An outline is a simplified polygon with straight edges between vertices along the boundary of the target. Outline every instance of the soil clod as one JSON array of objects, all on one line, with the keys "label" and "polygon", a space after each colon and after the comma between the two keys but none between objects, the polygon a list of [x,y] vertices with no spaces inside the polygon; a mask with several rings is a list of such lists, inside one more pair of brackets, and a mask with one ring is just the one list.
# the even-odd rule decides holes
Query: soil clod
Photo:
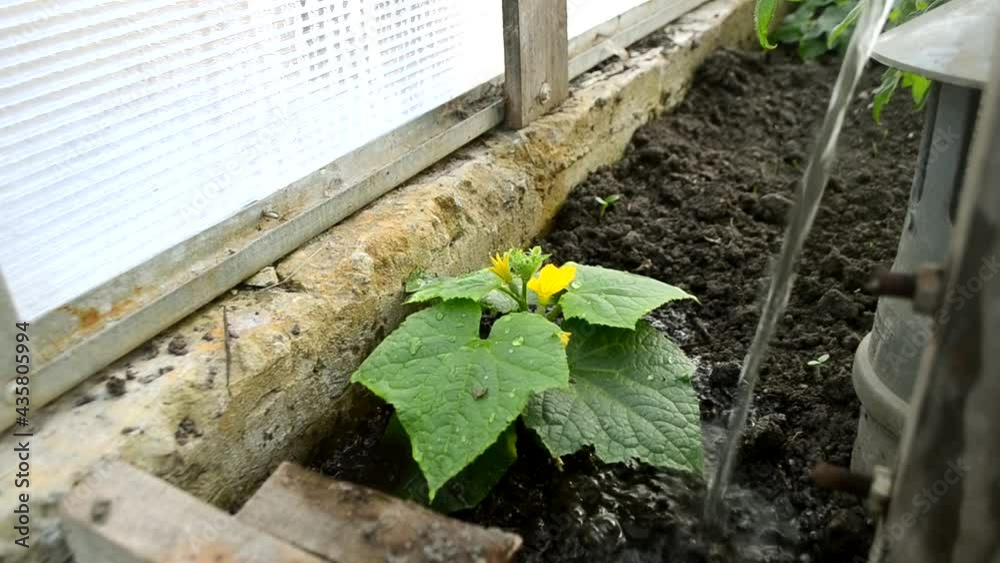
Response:
[{"label": "soil clod", "polygon": [[168,344],[168,352],[173,355],[178,356],[186,355],[188,351],[188,344],[186,340],[182,335],[178,334],[171,339]]}]

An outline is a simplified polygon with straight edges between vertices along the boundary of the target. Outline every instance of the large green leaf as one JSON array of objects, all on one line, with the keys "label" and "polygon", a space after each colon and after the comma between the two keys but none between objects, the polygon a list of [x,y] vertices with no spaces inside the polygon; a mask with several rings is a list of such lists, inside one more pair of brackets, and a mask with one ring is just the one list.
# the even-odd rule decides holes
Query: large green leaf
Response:
[{"label": "large green leaf", "polygon": [[489,269],[482,269],[463,276],[451,278],[445,278],[425,283],[422,287],[411,295],[408,302],[415,303],[430,301],[439,298],[443,300],[467,299],[478,301],[503,285],[503,281]]},{"label": "large green leaf", "polygon": [[754,16],[754,24],[759,43],[764,48],[769,50],[777,47],[777,44],[771,43],[768,37],[769,30],[777,9],[778,0],[757,0],[755,5]]},{"label": "large green leaf", "polygon": [[513,313],[497,320],[487,341],[479,338],[481,307],[469,299],[443,302],[409,316],[400,327],[382,342],[353,375],[352,380],[363,384],[395,407],[398,416],[411,441],[413,456],[426,477],[432,502],[438,489],[484,452],[523,410],[531,394],[568,385],[567,358],[560,341],[561,328],[534,313]]},{"label": "large green leaf", "polygon": [[[415,461],[408,455],[398,463],[402,464],[399,470],[400,479],[395,490],[395,495],[424,504],[429,504],[439,512],[450,513],[475,507],[485,498],[506,473],[517,457],[516,445],[517,435],[515,424],[508,427],[488,449],[443,486],[432,503],[429,503],[427,483]],[[410,452],[410,443],[397,417],[392,416],[381,445],[391,447],[396,451]]]},{"label": "large green leaf", "polygon": [[524,418],[527,425],[536,431],[553,456],[562,456],[575,452],[588,445],[593,446],[598,457],[606,462],[620,462],[635,458],[653,465],[701,472],[701,450],[699,404],[691,383],[693,364],[677,346],[645,322],[640,323],[635,331],[590,325],[579,321],[566,321],[563,328],[573,333],[568,350],[572,385],[567,389],[549,390],[531,400]]},{"label": "large green leaf", "polygon": [[681,289],[657,280],[629,273],[597,267],[574,264],[577,269],[576,277],[559,302],[566,318],[578,318],[594,324],[632,329],[645,314],[670,301],[695,298]]}]

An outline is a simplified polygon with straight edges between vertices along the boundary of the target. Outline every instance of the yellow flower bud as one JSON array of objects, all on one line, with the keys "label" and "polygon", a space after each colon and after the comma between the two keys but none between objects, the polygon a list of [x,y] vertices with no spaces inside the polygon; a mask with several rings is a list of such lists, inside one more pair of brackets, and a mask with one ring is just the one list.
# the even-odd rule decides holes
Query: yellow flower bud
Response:
[{"label": "yellow flower bud", "polygon": [[510,266],[510,257],[509,253],[504,253],[502,256],[499,254],[490,257],[492,264],[491,270],[506,283],[510,283],[513,279]]},{"label": "yellow flower bud", "polygon": [[559,335],[560,340],[564,348],[568,346],[572,333],[568,332],[561,332]]}]

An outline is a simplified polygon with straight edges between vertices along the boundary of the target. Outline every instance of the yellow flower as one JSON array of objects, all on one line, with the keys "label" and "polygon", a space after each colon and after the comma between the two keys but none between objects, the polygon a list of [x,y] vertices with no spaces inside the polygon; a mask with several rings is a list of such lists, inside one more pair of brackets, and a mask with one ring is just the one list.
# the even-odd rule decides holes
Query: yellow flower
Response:
[{"label": "yellow flower", "polygon": [[570,339],[572,333],[568,332],[561,332],[559,335],[560,340],[564,348],[568,346]]},{"label": "yellow flower", "polygon": [[538,295],[539,304],[543,306],[548,305],[554,295],[568,287],[575,276],[576,272],[575,266],[567,264],[560,267],[549,264],[544,266],[536,277],[528,281],[527,287]]},{"label": "yellow flower", "polygon": [[489,269],[493,272],[505,282],[510,284],[513,279],[510,267],[510,255],[509,252],[502,255],[498,254],[490,257],[493,266]]}]

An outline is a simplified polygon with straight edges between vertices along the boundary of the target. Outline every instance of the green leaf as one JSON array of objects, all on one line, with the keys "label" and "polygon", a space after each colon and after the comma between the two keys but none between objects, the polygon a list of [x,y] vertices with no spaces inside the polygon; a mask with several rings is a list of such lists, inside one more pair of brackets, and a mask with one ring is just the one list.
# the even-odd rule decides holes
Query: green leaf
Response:
[{"label": "green leaf", "polygon": [[809,61],[814,60],[827,52],[826,42],[820,38],[813,38],[811,39],[805,39],[799,43],[798,50],[798,55],[805,61]]},{"label": "green leaf", "polygon": [[[450,513],[475,507],[485,498],[506,473],[517,457],[516,445],[517,435],[515,425],[511,424],[490,447],[457,475],[448,481],[437,494],[433,503],[429,503],[427,482],[415,461],[409,455],[399,462],[403,465],[399,470],[400,480],[393,494],[400,497],[431,506],[439,512]],[[398,417],[394,415],[390,420],[381,444],[392,448],[396,451],[409,451],[411,446]]]},{"label": "green leaf", "polygon": [[873,97],[873,116],[876,123],[880,122],[882,111],[891,99],[901,79],[901,71],[894,69],[888,69],[883,74],[881,84],[876,90]]},{"label": "green leaf", "polygon": [[470,299],[476,301],[483,299],[491,292],[500,288],[504,283],[498,276],[488,269],[483,269],[466,275],[452,278],[446,278],[426,283],[409,298],[408,303],[417,303],[429,301],[440,298],[444,301],[459,299]]},{"label": "green leaf", "polygon": [[635,331],[589,325],[580,321],[566,321],[563,328],[573,333],[568,349],[571,378],[570,389],[550,390],[532,399],[524,416],[525,424],[536,431],[547,448],[555,457],[571,454],[586,446],[593,446],[598,457],[608,463],[637,459],[649,464],[701,472],[701,449],[699,403],[691,383],[694,365],[677,346],[645,322],[640,323]]},{"label": "green leaf", "polygon": [[632,329],[645,314],[670,301],[681,299],[696,299],[681,289],[647,277],[599,267],[574,264],[577,270],[574,280],[559,301],[566,319],[577,318],[595,324]]},{"label": "green leaf", "polygon": [[782,43],[798,43],[802,38],[802,30],[799,26],[791,25],[782,25],[775,31],[774,36],[775,41]]},{"label": "green leaf", "polygon": [[483,305],[499,313],[504,314],[512,312],[518,309],[519,305],[517,301],[508,294],[498,290],[494,290],[488,294],[481,300]]},{"label": "green leaf", "polygon": [[901,82],[903,87],[910,88],[915,107],[919,109],[923,107],[932,82],[932,81],[920,75],[909,72],[903,72]]},{"label": "green leaf", "polygon": [[846,31],[852,27],[859,17],[863,6],[859,1],[835,27],[829,32],[827,39],[827,49],[834,49],[839,39]]},{"label": "green leaf", "polygon": [[438,276],[429,274],[421,270],[413,271],[405,282],[405,291],[408,293],[413,293],[441,280]]},{"label": "green leaf", "polygon": [[758,40],[760,44],[763,48],[768,50],[776,48],[777,44],[771,43],[768,37],[769,30],[777,9],[778,0],[757,0],[755,5],[754,16],[754,23]]},{"label": "green leaf", "polygon": [[485,451],[523,410],[531,394],[568,385],[568,370],[565,352],[559,339],[560,327],[533,313],[512,313],[496,321],[487,340],[479,339],[481,308],[476,302],[452,299],[411,315],[371,353],[352,378],[394,406],[397,414],[412,443],[412,454],[427,479],[431,501],[442,486]]}]

